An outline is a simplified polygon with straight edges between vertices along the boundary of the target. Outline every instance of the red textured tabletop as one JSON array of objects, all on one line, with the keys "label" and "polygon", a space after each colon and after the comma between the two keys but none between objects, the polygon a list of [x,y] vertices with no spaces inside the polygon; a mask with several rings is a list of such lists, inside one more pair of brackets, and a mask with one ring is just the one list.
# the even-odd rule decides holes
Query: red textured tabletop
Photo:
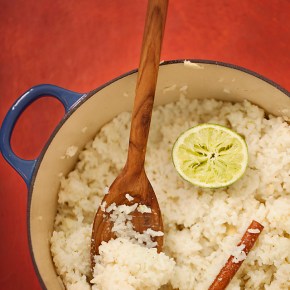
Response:
[{"label": "red textured tabletop", "polygon": [[[0,0],[0,124],[11,106],[21,94],[32,86],[43,83],[55,84],[77,92],[87,92],[121,74],[137,67],[138,63],[146,8],[146,0],[114,0],[110,1],[90,0],[85,1],[63,0],[48,1],[16,0]],[[290,2],[286,0],[225,0],[221,1],[211,0],[171,0],[169,8],[161,60],[193,58],[217,60],[242,66],[252,70],[276,82],[290,91]],[[6,163],[1,154],[0,159],[0,230],[1,234],[0,247],[0,290],[41,289],[33,268],[29,253],[26,224],[27,189],[23,181],[13,169]],[[45,143],[55,125],[59,122],[63,114],[63,108],[57,101],[47,98],[36,102],[24,112],[15,128],[12,141],[13,150],[20,156],[27,159],[36,157]]]}]

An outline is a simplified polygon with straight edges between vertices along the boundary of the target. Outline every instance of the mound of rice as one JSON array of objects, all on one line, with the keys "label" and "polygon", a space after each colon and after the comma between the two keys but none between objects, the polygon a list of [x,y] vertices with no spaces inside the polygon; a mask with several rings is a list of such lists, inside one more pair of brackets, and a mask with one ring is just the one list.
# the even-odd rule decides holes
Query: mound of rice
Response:
[{"label": "mound of rice", "polygon": [[[101,129],[97,135],[79,155],[79,160],[74,170],[66,177],[62,177],[58,203],[58,211],[55,221],[55,228],[51,240],[51,251],[57,271],[68,290],[98,289],[102,290],[127,289],[161,289],[202,290],[207,289],[238,243],[250,222],[254,219],[260,222],[265,227],[258,240],[227,289],[264,289],[269,290],[290,289],[290,215],[290,127],[281,117],[266,116],[264,111],[246,101],[234,104],[213,100],[190,100],[182,96],[179,101],[155,108],[153,116],[146,158],[146,171],[158,198],[164,222],[164,253],[158,254],[154,248],[150,248],[134,243],[122,237],[101,245],[93,279],[90,285],[90,248],[91,228],[95,213],[108,187],[125,164],[129,135],[130,113],[124,112],[119,115]],[[243,177],[228,188],[213,190],[198,188],[182,180],[174,168],[171,159],[171,148],[180,133],[199,123],[217,123],[231,128],[246,138],[249,151],[249,165]]]}]

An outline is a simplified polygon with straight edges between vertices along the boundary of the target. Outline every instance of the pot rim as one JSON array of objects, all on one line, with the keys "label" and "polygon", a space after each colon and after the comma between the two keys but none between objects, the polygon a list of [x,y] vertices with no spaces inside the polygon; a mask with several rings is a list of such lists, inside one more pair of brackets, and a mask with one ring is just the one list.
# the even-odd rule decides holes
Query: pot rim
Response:
[{"label": "pot rim", "polygon": [[[28,189],[27,212],[27,232],[30,255],[32,260],[33,267],[39,282],[42,289],[46,290],[47,289],[39,271],[37,265],[34,255],[32,245],[31,233],[30,228],[30,212],[32,197],[33,187],[40,165],[47,150],[51,142],[62,126],[71,115],[85,102],[91,97],[99,91],[117,81],[128,76],[138,72],[138,69],[134,69],[116,77],[100,86],[82,95],[76,105],[66,113],[53,131],[42,150],[38,158],[32,175],[30,186]],[[189,61],[193,63],[210,64],[238,70],[264,81],[279,90],[283,93],[290,98],[290,92],[275,82],[251,70],[237,65],[224,62],[217,61],[204,59],[177,59],[173,60],[161,61],[160,66],[182,63],[185,61]]]}]

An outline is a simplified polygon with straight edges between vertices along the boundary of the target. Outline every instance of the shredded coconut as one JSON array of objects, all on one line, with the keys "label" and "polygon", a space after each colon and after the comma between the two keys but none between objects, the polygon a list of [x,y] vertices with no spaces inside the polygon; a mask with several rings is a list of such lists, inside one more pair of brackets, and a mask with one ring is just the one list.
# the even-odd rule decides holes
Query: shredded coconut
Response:
[{"label": "shredded coconut", "polygon": [[126,205],[121,205],[117,206],[114,204],[109,210],[109,206],[106,211],[110,213],[109,220],[113,223],[112,232],[114,232],[117,237],[119,237],[130,240],[131,242],[146,246],[148,248],[153,248],[158,244],[151,239],[164,234],[162,232],[151,230],[153,229],[148,229],[142,233],[136,232],[132,223],[132,214],[140,205],[136,203],[130,206]]},{"label": "shredded coconut", "polygon": [[126,198],[129,202],[134,200],[134,199],[131,195],[127,193],[125,196]]},{"label": "shredded coconut", "polygon": [[258,229],[248,229],[247,231],[250,233],[256,234],[260,233],[260,230]]},{"label": "shredded coconut", "polygon": [[81,132],[84,133],[87,131],[88,127],[86,127],[86,126],[82,128]]},{"label": "shredded coconut", "polygon": [[117,209],[116,204],[117,203],[113,203],[111,204],[106,208],[106,212],[109,213],[112,211]]},{"label": "shredded coconut", "polygon": [[143,233],[149,234],[151,237],[164,236],[164,233],[160,231],[155,231],[149,228]]},{"label": "shredded coconut", "polygon": [[233,263],[238,263],[246,259],[247,255],[246,254],[243,250],[245,249],[245,245],[243,244],[242,244],[238,246],[237,245],[232,254],[233,258]]},{"label": "shredded coconut", "polygon": [[185,85],[181,87],[180,87],[179,91],[182,93],[187,93],[188,87],[189,86]]},{"label": "shredded coconut", "polygon": [[163,88],[163,93],[167,93],[166,92],[175,90],[177,86],[178,85],[174,84],[173,85]]},{"label": "shredded coconut", "polygon": [[151,213],[152,212],[151,208],[148,207],[148,206],[140,204],[137,209],[138,212],[143,213]]},{"label": "shredded coconut", "polygon": [[184,65],[187,67],[195,69],[203,69],[205,68],[201,65],[196,63],[192,63],[192,62],[188,60],[184,60]]},{"label": "shredded coconut", "polygon": [[65,153],[66,154],[60,157],[62,159],[71,158],[71,157],[75,156],[76,152],[77,154],[78,148],[79,147],[72,145],[68,147]]},{"label": "shredded coconut", "polygon": [[109,193],[109,188],[110,187],[106,186],[103,191],[103,192],[105,195]]},{"label": "shredded coconut", "polygon": [[106,208],[107,202],[106,201],[102,202],[102,203],[100,207],[103,212],[107,211],[106,210]]}]

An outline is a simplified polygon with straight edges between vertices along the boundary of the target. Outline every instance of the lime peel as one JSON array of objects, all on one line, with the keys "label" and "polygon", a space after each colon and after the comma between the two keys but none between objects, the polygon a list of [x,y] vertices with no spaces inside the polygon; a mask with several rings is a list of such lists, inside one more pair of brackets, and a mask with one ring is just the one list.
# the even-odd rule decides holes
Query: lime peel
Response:
[{"label": "lime peel", "polygon": [[195,126],[182,133],[178,138],[173,146],[172,155],[174,165],[177,171],[184,179],[193,184],[202,187],[214,188],[225,187],[237,181],[245,172],[248,162],[248,151],[246,142],[242,136],[230,129],[221,125],[205,123]]}]

